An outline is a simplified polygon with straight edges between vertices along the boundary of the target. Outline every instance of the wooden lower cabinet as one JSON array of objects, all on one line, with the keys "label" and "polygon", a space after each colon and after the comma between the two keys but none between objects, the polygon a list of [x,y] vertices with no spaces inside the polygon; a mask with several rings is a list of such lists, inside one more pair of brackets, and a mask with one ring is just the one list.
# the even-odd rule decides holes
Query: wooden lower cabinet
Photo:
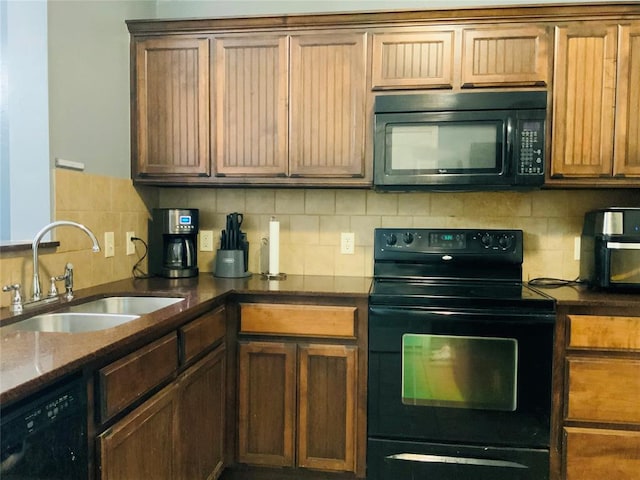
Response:
[{"label": "wooden lower cabinet", "polygon": [[569,313],[565,318],[566,326],[566,356],[564,364],[564,381],[562,435],[562,469],[561,478],[567,480],[598,480],[605,478],[620,480],[640,480],[640,317],[606,314],[598,315]]},{"label": "wooden lower cabinet", "polygon": [[356,376],[357,347],[349,345],[309,344],[285,341],[250,341],[239,342],[239,432],[239,445],[238,460],[242,463],[273,466],[304,467],[328,471],[355,472]]},{"label": "wooden lower cabinet", "polygon": [[619,430],[567,427],[564,431],[564,447],[566,451],[566,480],[601,480],[605,478],[619,480],[640,480],[640,432]]},{"label": "wooden lower cabinet", "polygon": [[177,479],[192,480],[217,478],[222,471],[224,460],[223,454],[225,411],[225,347],[222,345],[185,371],[171,384],[163,389],[99,436],[97,442],[99,465],[99,478],[104,480]]},{"label": "wooden lower cabinet", "polygon": [[175,456],[174,449],[176,434],[176,386],[171,386],[164,389],[111,428],[98,437],[99,477],[103,480],[138,480],[144,478],[152,478],[156,480],[172,480],[175,469]]}]

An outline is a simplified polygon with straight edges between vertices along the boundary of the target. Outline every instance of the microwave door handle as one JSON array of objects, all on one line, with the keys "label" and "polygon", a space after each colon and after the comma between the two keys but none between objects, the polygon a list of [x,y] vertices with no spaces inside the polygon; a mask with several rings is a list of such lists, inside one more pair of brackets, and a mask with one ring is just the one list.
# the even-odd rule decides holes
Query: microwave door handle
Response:
[{"label": "microwave door handle", "polygon": [[513,159],[514,128],[513,123],[513,119],[509,116],[507,119],[506,130],[507,128],[506,137],[506,166],[506,174],[511,173],[510,171],[512,167]]}]

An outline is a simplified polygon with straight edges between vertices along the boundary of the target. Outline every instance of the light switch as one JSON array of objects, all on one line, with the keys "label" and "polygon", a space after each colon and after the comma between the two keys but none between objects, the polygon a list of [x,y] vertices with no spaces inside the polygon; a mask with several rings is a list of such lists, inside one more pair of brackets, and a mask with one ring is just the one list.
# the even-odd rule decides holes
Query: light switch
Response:
[{"label": "light switch", "polygon": [[105,257],[112,257],[115,255],[114,232],[105,232],[104,237],[104,251]]}]

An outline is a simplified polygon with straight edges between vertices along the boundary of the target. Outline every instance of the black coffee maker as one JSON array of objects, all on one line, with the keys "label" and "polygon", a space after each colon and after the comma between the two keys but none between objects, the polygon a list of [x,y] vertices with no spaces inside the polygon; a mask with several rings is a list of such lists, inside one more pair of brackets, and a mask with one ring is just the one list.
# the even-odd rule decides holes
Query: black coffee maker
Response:
[{"label": "black coffee maker", "polygon": [[169,278],[192,277],[198,275],[197,256],[197,236],[199,228],[199,209],[182,209],[168,208],[166,209],[154,209],[152,213],[152,219],[149,223],[149,274]]}]

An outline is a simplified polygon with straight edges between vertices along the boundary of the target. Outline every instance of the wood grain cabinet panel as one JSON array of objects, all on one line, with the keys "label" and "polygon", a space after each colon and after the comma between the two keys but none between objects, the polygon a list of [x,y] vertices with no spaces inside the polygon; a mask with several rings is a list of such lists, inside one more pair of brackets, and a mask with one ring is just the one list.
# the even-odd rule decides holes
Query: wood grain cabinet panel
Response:
[{"label": "wood grain cabinet panel", "polygon": [[[606,309],[600,309],[604,314],[568,314],[564,317],[566,330],[564,337],[566,356],[564,364],[564,383],[562,423],[558,430],[562,446],[562,472],[559,461],[557,471],[563,480],[582,480],[599,479],[603,477],[630,480],[640,480],[640,317],[608,315]],[[623,312],[629,315],[631,307]]]},{"label": "wood grain cabinet panel", "polygon": [[216,79],[215,84],[216,110],[215,138],[216,176],[280,175],[285,177],[288,173],[288,89],[289,85],[288,54],[288,37],[284,35],[252,35],[248,36],[220,38],[215,40],[216,64]]},{"label": "wood grain cabinet panel", "polygon": [[569,358],[567,369],[568,393],[566,419],[571,420],[579,420],[640,425],[640,360],[605,358]]},{"label": "wood grain cabinet panel", "polygon": [[226,333],[226,310],[223,306],[213,311],[201,316],[187,324],[179,328],[179,336],[182,355],[181,364],[187,364],[207,349],[211,347],[223,339]]},{"label": "wood grain cabinet panel", "polygon": [[356,372],[357,350],[356,346],[310,345],[299,345],[299,356],[298,443],[298,465],[302,467],[340,471],[355,471],[355,446]]},{"label": "wood grain cabinet panel", "polygon": [[178,460],[176,478],[183,480],[201,480],[218,478],[224,467],[225,430],[226,358],[225,345],[221,345],[184,373],[179,379],[177,391],[177,409],[176,414],[178,425],[176,449]]},{"label": "wood grain cabinet panel", "polygon": [[440,31],[376,33],[372,35],[372,89],[399,88],[453,88],[454,70],[454,61],[453,57],[455,30]]},{"label": "wood grain cabinet panel", "polygon": [[294,466],[295,411],[296,345],[279,342],[255,342],[239,342],[238,350],[239,358],[238,403],[239,414],[238,425],[238,438],[239,442],[238,461],[255,465]]},{"label": "wood grain cabinet panel", "polygon": [[174,439],[177,434],[175,420],[176,404],[175,389],[169,386],[154,396],[114,426],[99,436],[97,442],[100,461],[100,480],[139,480],[145,478],[151,478],[161,480],[174,480],[176,453],[174,447]]},{"label": "wood grain cabinet panel", "polygon": [[132,44],[135,51],[135,90],[132,99],[132,110],[136,113],[132,122],[132,140],[133,146],[132,172],[134,179],[157,175],[210,176],[209,121],[209,38],[192,38],[180,36],[166,36],[161,38],[148,38],[138,39]]},{"label": "wood grain cabinet panel", "polygon": [[614,155],[614,176],[622,175],[629,176],[640,176],[640,117],[639,113],[640,107],[640,23],[635,22],[630,25],[621,25],[619,31],[619,38],[617,87],[616,127]]},{"label": "wood grain cabinet panel", "polygon": [[103,422],[111,418],[123,409],[170,377],[178,368],[178,347],[177,336],[174,332],[101,369],[98,373],[100,400],[100,415]]},{"label": "wood grain cabinet panel", "polygon": [[640,81],[640,22],[634,21],[623,24],[610,24],[599,22],[586,22],[556,27],[553,122],[551,178],[576,178],[579,185],[590,185],[596,183],[636,186],[640,175],[640,121],[635,113],[640,107],[640,94],[637,87]]},{"label": "wood grain cabinet panel", "polygon": [[299,34],[291,37],[291,85],[289,137],[290,147],[290,175],[304,177],[315,176],[326,177],[365,177],[364,162],[366,113],[365,104],[365,88],[366,54],[364,33]]},{"label": "wood grain cabinet panel", "polygon": [[544,26],[526,25],[518,26],[463,29],[462,80],[462,88],[478,86],[546,86],[549,81],[549,63],[550,59],[548,46],[549,40],[548,30]]},{"label": "wood grain cabinet panel", "polygon": [[241,305],[241,319],[240,332],[247,333],[277,335],[290,335],[322,337],[336,337],[355,338],[356,320],[356,307],[344,306],[325,306],[282,304],[245,303]]},{"label": "wood grain cabinet panel", "polygon": [[640,476],[640,432],[600,429],[568,427],[564,431],[564,447],[567,453],[567,458],[565,468],[565,480],[600,480],[604,479],[627,480],[638,480]]},{"label": "wood grain cabinet panel", "polygon": [[601,316],[587,315],[568,315],[569,329],[568,347],[572,349],[603,349],[601,350],[640,352],[640,317]]}]

